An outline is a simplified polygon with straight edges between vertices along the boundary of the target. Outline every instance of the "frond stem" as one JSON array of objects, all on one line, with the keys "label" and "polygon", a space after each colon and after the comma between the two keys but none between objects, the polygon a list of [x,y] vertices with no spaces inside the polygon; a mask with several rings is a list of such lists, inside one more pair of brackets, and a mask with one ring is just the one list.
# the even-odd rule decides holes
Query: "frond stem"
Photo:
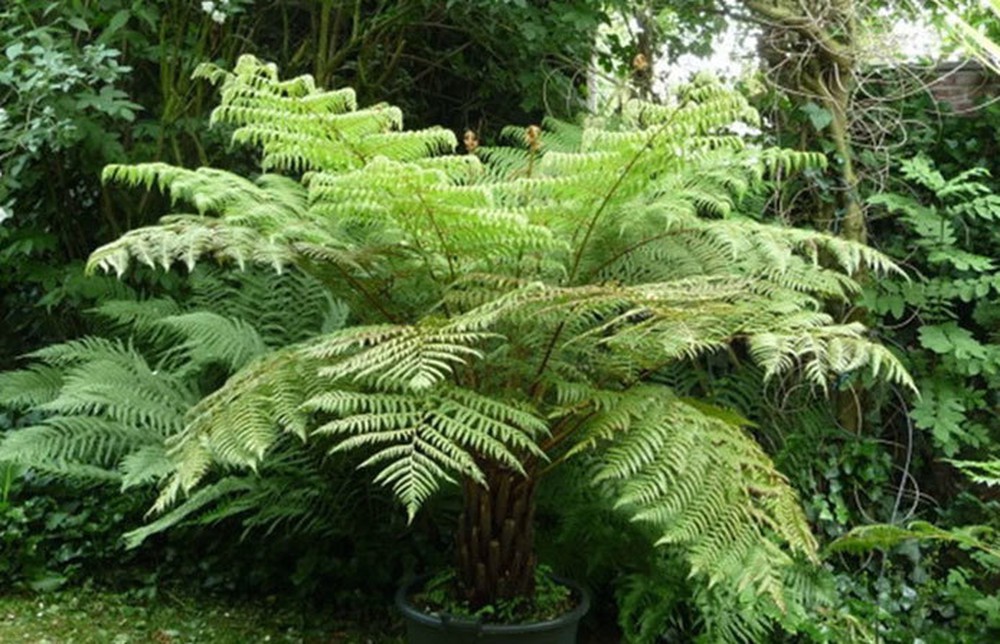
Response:
[{"label": "frond stem", "polygon": [[567,438],[577,431],[582,424],[596,413],[596,410],[592,410],[581,417],[578,417],[578,422],[570,425],[569,420],[576,417],[570,416],[565,417],[566,421],[561,428],[559,423],[556,427],[558,429],[545,441],[539,446],[541,450],[546,452],[562,443]]},{"label": "frond stem", "polygon": [[[420,191],[415,189],[414,194],[419,202],[432,226],[441,244],[443,252],[449,268],[449,275],[452,282],[456,280],[456,272],[452,257],[452,253],[447,243],[444,233],[438,223],[429,204],[426,201]],[[432,278],[437,279],[431,269],[431,274]]]},{"label": "frond stem", "polygon": [[[536,373],[529,392],[531,397],[535,398],[538,394],[542,376],[549,362],[554,351],[555,346],[566,324],[567,317],[564,317],[558,324],[546,348],[545,353]],[[573,307],[572,311],[577,307]]]},{"label": "frond stem", "polygon": [[[545,443],[541,447],[544,452],[557,446],[571,436],[590,418],[596,413],[596,409],[579,418],[578,422],[561,430],[559,433],[554,435]],[[546,464],[538,473],[536,477],[540,478],[545,475],[550,471],[563,463],[569,458],[570,452],[567,451],[555,459]]]},{"label": "frond stem", "polygon": [[[329,262],[344,278],[347,283],[368,303],[388,321],[394,324],[399,324],[400,320],[384,307],[380,299],[366,289],[363,284],[359,281],[337,262]],[[320,279],[323,278],[319,275]]]},{"label": "frond stem", "polygon": [[697,231],[693,228],[683,228],[681,229],[671,230],[661,234],[646,238],[632,245],[609,259],[591,272],[590,277],[596,276],[602,271],[616,262],[642,247],[668,237],[678,234],[683,234]]},{"label": "frond stem", "polygon": [[611,199],[617,192],[640,159],[652,146],[655,140],[673,123],[674,119],[684,104],[678,106],[676,110],[672,112],[670,116],[646,141],[643,145],[633,156],[620,173],[614,184],[605,195],[588,224],[583,237],[574,257],[573,265],[569,274],[567,282],[572,283],[576,276],[585,250],[600,218],[610,203]]}]

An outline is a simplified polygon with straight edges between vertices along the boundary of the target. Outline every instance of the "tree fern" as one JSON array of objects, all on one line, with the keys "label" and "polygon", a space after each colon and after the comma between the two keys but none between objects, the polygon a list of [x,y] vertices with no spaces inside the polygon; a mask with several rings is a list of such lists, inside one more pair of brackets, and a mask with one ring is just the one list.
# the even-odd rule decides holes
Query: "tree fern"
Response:
[{"label": "tree fern", "polygon": [[[814,559],[816,546],[788,483],[734,418],[703,402],[684,401],[653,379],[672,364],[745,347],[768,376],[801,374],[820,391],[835,378],[861,371],[908,386],[912,383],[892,353],[868,340],[860,326],[836,324],[822,312],[828,300],[848,301],[859,291],[850,274],[898,270],[871,248],[814,232],[758,223],[740,214],[741,195],[773,171],[792,172],[821,164],[819,156],[756,147],[731,134],[730,125],[759,119],[744,98],[702,78],[666,106],[630,103],[617,118],[591,121],[577,134],[559,124],[525,129],[521,146],[451,156],[455,138],[444,130],[403,131],[400,111],[384,104],[359,110],[350,90],[320,91],[308,76],[281,82],[274,67],[245,56],[231,73],[207,66],[200,72],[221,85],[222,101],[213,118],[237,126],[233,141],[260,149],[263,167],[301,180],[265,175],[253,181],[210,169],[190,171],[159,166],[112,167],[105,178],[164,189],[198,215],[170,215],[159,225],[132,232],[93,253],[89,267],[125,272],[132,261],[168,267],[211,259],[228,265],[298,266],[352,306],[346,329],[278,346],[245,364],[224,386],[193,406],[169,447],[176,468],[156,504],[160,511],[188,493],[193,504],[213,464],[264,469],[271,449],[288,435],[361,452],[360,465],[376,466],[375,480],[392,490],[411,516],[441,484],[461,478],[467,501],[459,538],[460,587],[474,605],[527,590],[534,563],[530,522],[535,485],[549,468],[591,453],[602,462],[592,481],[621,481],[620,509],[655,528],[660,542],[684,549],[694,572],[709,583],[755,591],[783,607],[784,571],[795,557]],[[491,575],[477,553],[497,552]]]}]

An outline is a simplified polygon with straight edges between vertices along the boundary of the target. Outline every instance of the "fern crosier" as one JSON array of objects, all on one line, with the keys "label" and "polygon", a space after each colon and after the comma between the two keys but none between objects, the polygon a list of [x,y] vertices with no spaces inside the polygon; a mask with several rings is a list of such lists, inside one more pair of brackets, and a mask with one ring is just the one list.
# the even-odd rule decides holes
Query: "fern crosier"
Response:
[{"label": "fern crosier", "polygon": [[[412,515],[443,482],[462,477],[475,501],[462,525],[496,524],[496,546],[488,535],[472,552],[500,551],[502,542],[530,546],[530,495],[544,470],[583,453],[599,454],[603,464],[593,480],[621,479],[621,509],[656,526],[662,542],[683,546],[696,573],[771,595],[781,605],[781,570],[793,556],[814,558],[815,545],[792,490],[737,420],[707,404],[683,401],[649,379],[672,363],[722,350],[747,348],[770,376],[795,372],[822,389],[837,372],[862,371],[910,385],[909,378],[891,353],[866,338],[861,327],[836,325],[823,311],[825,301],[850,299],[859,289],[849,276],[859,269],[895,272],[892,262],[865,246],[810,231],[760,224],[739,215],[740,194],[775,170],[790,172],[822,163],[816,155],[760,148],[728,133],[731,123],[758,119],[743,97],[704,80],[684,90],[670,107],[630,103],[618,120],[594,121],[575,136],[531,132],[526,149],[480,148],[477,155],[441,154],[455,143],[445,130],[402,131],[399,111],[386,106],[358,109],[349,90],[321,91],[306,77],[280,82],[273,67],[244,57],[232,73],[205,67],[202,74],[222,84],[222,103],[213,118],[236,126],[235,140],[260,147],[263,167],[300,176],[299,182],[266,174],[254,182],[206,168],[192,172],[155,164],[108,168],[107,179],[163,188],[201,214],[166,217],[162,224],[129,233],[94,253],[89,266],[125,272],[131,260],[168,267],[210,256],[225,263],[295,266],[317,278],[351,306],[347,328],[265,354],[192,409],[171,450],[177,473],[165,487],[157,507],[164,508],[199,484],[213,463],[257,467],[284,434],[335,439],[333,451],[358,450]],[[464,587],[481,603],[518,587],[533,567],[533,554],[500,552],[492,579],[482,579],[474,562],[462,578]],[[525,494],[519,512],[507,495]],[[509,519],[517,536],[499,536]]]}]

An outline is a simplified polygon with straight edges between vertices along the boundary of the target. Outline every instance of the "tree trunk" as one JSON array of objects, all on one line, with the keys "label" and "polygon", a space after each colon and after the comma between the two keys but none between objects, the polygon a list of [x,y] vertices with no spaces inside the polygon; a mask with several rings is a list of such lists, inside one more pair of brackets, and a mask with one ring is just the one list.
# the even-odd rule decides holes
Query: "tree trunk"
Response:
[{"label": "tree trunk", "polygon": [[[858,180],[850,122],[852,97],[856,89],[856,23],[855,0],[825,0],[810,5],[794,0],[744,0],[744,5],[765,22],[765,37],[761,42],[763,59],[770,65],[776,84],[783,89],[800,105],[813,101],[831,114],[828,126],[812,131],[804,140],[825,140],[833,144],[834,153],[829,171],[835,180],[836,188],[831,200],[818,198],[815,203],[815,225],[849,240],[867,244],[868,240],[866,217],[858,193]],[[844,428],[855,433],[862,431],[866,393],[859,387],[852,386],[835,394],[835,414]],[[855,307],[841,316],[845,322],[864,321],[865,312]],[[864,275],[856,274],[855,279],[864,280]]]},{"label": "tree trunk", "polygon": [[460,598],[467,601],[475,609],[505,599],[533,596],[535,588],[535,571],[537,563],[534,547],[535,481],[530,475],[527,479],[521,474],[492,465],[484,467],[488,486],[484,487],[470,480],[464,480],[464,512],[460,515],[457,535],[456,554]]},{"label": "tree trunk", "polygon": [[818,202],[816,210],[820,217],[819,228],[824,229],[834,225],[838,234],[847,239],[866,244],[867,238],[865,215],[857,193],[858,177],[855,170],[853,142],[850,126],[851,101],[857,85],[856,68],[856,18],[854,0],[824,0],[809,4],[793,0],[744,0],[745,6],[765,23],[761,54],[773,80],[799,107],[812,103],[822,107],[830,114],[830,122],[813,131],[809,139],[832,142],[835,153],[829,172],[838,180],[833,203]]}]

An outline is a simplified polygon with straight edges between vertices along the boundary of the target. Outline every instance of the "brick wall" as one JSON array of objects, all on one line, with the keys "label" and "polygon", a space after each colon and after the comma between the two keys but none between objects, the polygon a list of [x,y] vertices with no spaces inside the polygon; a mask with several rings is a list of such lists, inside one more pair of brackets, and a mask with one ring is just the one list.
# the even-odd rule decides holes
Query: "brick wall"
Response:
[{"label": "brick wall", "polygon": [[941,104],[949,106],[953,112],[960,116],[973,116],[977,110],[977,106],[985,100],[1000,96],[1000,77],[973,60],[943,63],[933,69],[927,82],[931,94]]}]

